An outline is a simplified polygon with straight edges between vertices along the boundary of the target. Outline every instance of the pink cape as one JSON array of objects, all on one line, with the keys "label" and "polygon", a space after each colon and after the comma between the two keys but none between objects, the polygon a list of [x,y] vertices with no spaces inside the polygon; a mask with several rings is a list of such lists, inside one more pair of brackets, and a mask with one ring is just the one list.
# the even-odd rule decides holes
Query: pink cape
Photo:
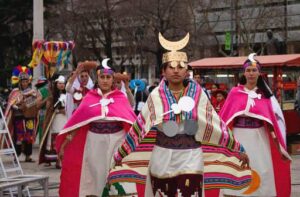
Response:
[{"label": "pink cape", "polygon": [[[252,117],[262,120],[271,124],[273,127],[275,134],[278,139],[281,146],[286,149],[286,145],[284,141],[284,137],[281,133],[278,124],[273,108],[272,109],[271,99],[264,98],[258,99],[259,98],[254,99],[255,105],[249,108],[249,111],[246,111],[246,107],[247,103],[248,95],[240,91],[244,91],[244,86],[240,85],[241,86],[236,87],[231,90],[221,111],[219,115],[227,125],[232,125],[234,118],[243,114]],[[275,180],[276,187],[277,197],[289,197],[291,194],[291,183],[290,166],[290,162],[283,161],[279,152],[276,147],[275,143],[270,135],[270,132],[268,132],[270,141],[271,150],[273,165]]]},{"label": "pink cape", "polygon": [[100,102],[99,101],[103,97],[98,94],[97,90],[91,90],[84,98],[80,105],[68,121],[56,139],[56,148],[59,153],[60,148],[68,133],[72,131],[77,130],[76,134],[70,143],[66,145],[64,152],[64,156],[62,164],[62,170],[60,179],[61,181],[60,183],[59,196],[64,197],[75,197],[79,195],[79,191],[82,163],[83,156],[87,133],[89,127],[89,123],[98,120],[112,120],[119,121],[123,122],[124,128],[126,131],[130,128],[136,117],[127,99],[121,91],[115,90],[109,93],[106,98],[108,99],[113,98],[113,103],[108,104],[108,111],[107,115],[101,114],[101,105],[97,105],[92,107],[89,106]]}]

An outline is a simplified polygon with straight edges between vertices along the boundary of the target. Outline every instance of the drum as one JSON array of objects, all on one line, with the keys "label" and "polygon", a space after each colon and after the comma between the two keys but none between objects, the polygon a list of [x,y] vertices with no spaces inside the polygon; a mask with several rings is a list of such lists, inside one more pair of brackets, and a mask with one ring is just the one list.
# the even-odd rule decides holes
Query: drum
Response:
[{"label": "drum", "polygon": [[22,109],[21,107],[24,117],[27,118],[32,118],[37,117],[38,111],[37,104],[37,100],[36,96],[31,95],[29,96],[23,95],[23,101],[21,103]]}]

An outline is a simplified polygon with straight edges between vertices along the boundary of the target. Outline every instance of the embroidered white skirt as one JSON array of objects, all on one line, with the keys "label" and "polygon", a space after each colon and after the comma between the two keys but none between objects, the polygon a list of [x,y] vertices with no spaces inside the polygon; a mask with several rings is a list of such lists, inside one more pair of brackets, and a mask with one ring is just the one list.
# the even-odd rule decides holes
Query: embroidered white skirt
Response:
[{"label": "embroidered white skirt", "polygon": [[122,130],[118,132],[111,134],[99,134],[88,131],[84,153],[81,173],[80,186],[79,196],[94,195],[101,196],[106,183],[107,178],[110,168],[113,155],[117,149],[122,143],[126,133]]},{"label": "embroidered white skirt", "polygon": [[[259,128],[233,128],[233,132],[235,137],[244,147],[249,158],[251,168],[257,171],[260,176],[261,180],[261,184],[258,190],[250,195],[251,196],[276,196],[276,193],[274,177],[272,160],[269,140],[268,136],[263,126]],[[229,195],[245,196],[250,196],[241,194],[246,190],[243,190],[237,190],[239,191],[231,190],[223,190],[223,193]]]}]

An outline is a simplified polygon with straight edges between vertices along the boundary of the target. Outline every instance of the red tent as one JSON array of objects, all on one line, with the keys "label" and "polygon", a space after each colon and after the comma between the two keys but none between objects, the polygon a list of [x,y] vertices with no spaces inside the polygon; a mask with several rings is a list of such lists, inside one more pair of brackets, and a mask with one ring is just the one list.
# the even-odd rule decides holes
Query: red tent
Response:
[{"label": "red tent", "polygon": [[[260,56],[256,56],[255,59],[259,61],[262,67],[273,67],[273,83],[274,89],[281,86],[278,86],[277,75],[282,73],[282,67],[300,67],[300,54],[287,54],[285,55],[276,55]],[[194,69],[211,69],[209,70],[216,69],[241,69],[243,64],[247,58],[247,56],[243,56],[241,57],[222,57],[206,58],[191,62],[188,64]],[[300,127],[295,123],[300,121],[300,117],[294,109],[284,110],[284,112],[287,128],[287,134],[295,134],[300,133]],[[276,91],[279,93],[275,96],[280,99],[281,91]],[[292,85],[296,86],[296,81]],[[283,84],[283,86],[285,85],[287,84]],[[291,88],[294,89],[296,88]]]},{"label": "red tent", "polygon": [[[195,61],[189,63],[190,66],[194,69],[216,69],[216,68],[220,69],[237,68],[241,68],[243,64],[247,58],[247,56],[242,56],[240,57],[223,57],[205,58]],[[259,61],[262,65],[263,67],[284,66],[299,66],[300,68],[300,54],[289,54],[285,55],[277,55],[259,56],[255,56],[255,59]]]}]

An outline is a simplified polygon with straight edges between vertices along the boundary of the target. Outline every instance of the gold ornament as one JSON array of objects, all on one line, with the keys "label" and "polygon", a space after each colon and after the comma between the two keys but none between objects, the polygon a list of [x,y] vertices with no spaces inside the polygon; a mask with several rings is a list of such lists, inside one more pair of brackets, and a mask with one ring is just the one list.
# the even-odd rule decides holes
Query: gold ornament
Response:
[{"label": "gold ornament", "polygon": [[187,68],[187,54],[184,52],[177,51],[182,49],[188,44],[189,40],[189,33],[187,33],[185,37],[182,39],[178,41],[169,41],[164,38],[160,32],[159,34],[159,41],[162,47],[165,49],[170,51],[163,54],[162,63],[171,62],[171,66],[174,67],[175,67],[178,65],[178,61],[181,67]]},{"label": "gold ornament", "polygon": [[32,120],[28,120],[26,123],[26,128],[32,130],[34,128],[34,124]]}]

